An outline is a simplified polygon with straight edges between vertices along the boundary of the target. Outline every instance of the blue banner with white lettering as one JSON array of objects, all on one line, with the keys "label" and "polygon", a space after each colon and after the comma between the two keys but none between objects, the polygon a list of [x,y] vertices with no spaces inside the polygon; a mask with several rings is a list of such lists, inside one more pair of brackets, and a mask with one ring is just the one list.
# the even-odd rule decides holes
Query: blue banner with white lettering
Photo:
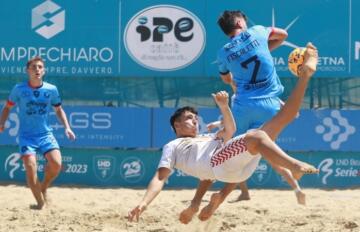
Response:
[{"label": "blue banner with white lettering", "polygon": [[99,1],[95,0],[85,1],[69,1],[57,0],[53,1],[35,0],[24,1],[20,0],[1,2],[0,15],[0,24],[3,31],[1,38],[0,53],[1,69],[0,76],[22,76],[26,75],[25,65],[28,59],[34,56],[41,56],[46,62],[47,74],[54,76],[117,76],[119,72],[119,24],[120,19],[119,10],[120,1],[116,0]]},{"label": "blue banner with white lettering", "polygon": [[[76,107],[64,107],[69,122],[73,130],[77,137],[75,141],[71,141],[65,136],[63,126],[58,120],[54,112],[50,112],[50,124],[53,129],[53,133],[61,146],[74,147],[122,147],[131,148],[138,147],[150,148],[151,122],[150,109],[146,108],[127,108],[78,106]],[[0,134],[0,145],[11,144],[16,144],[18,139],[19,119],[15,108],[10,114],[5,126],[5,131]]]},{"label": "blue banner with white lettering", "polygon": [[[123,148],[160,148],[171,140],[175,138],[175,134],[170,124],[170,117],[176,108],[134,108],[100,107],[76,106],[78,107],[65,107],[69,122],[77,136],[76,141],[70,141],[65,137],[63,127],[52,111],[49,123],[53,129],[54,134],[61,146],[72,147],[110,147],[114,148],[118,147]],[[283,149],[291,151],[360,151],[360,136],[359,132],[360,124],[360,111],[356,110],[329,110],[302,110],[299,117],[286,127],[277,140],[277,142]],[[0,145],[15,145],[17,141],[19,126],[19,119],[15,108],[10,114],[5,126],[5,131],[0,134]],[[207,124],[214,121],[219,120],[220,113],[218,109],[214,108],[199,108],[199,129],[200,133],[207,133]]]},{"label": "blue banner with white lettering", "polygon": [[294,3],[290,1],[270,0],[239,1],[231,0],[221,2],[204,0],[193,1],[189,0],[153,0],[145,1],[123,0],[82,0],[74,1],[52,0],[3,1],[0,11],[0,25],[4,32],[0,49],[0,77],[26,76],[25,63],[32,56],[42,56],[46,62],[48,75],[78,77],[88,76],[135,77],[181,77],[185,76],[196,77],[210,77],[219,76],[215,60],[217,52],[228,40],[216,23],[219,15],[225,10],[243,10],[248,17],[248,27],[259,24],[270,27],[274,26],[286,29],[289,35],[285,42],[273,52],[275,65],[280,76],[291,76],[287,68],[288,55],[294,47],[303,46],[310,40],[318,47],[320,56],[317,77],[354,77],[359,76],[360,31],[358,14],[359,2],[351,0],[305,0]]},{"label": "blue banner with white lettering", "polygon": [[[152,178],[156,170],[161,155],[161,151],[130,150],[132,151],[108,149],[76,149],[62,148],[62,170],[54,184],[73,184],[95,186],[142,187],[146,187]],[[314,165],[320,170],[320,174],[310,175],[304,175],[300,181],[301,187],[324,188],[347,188],[360,187],[360,158],[359,153],[347,152],[311,152],[302,154],[296,153],[290,153],[291,156]],[[25,171],[19,154],[14,146],[2,146],[0,149],[1,154],[0,159],[0,181],[15,182],[25,183]],[[291,189],[287,183],[266,161],[262,159],[253,174],[247,182],[250,188],[270,188]],[[179,170],[174,170],[166,184],[167,187],[186,188],[193,188],[197,186],[198,182],[196,178],[190,176]],[[46,163],[43,155],[37,155],[39,177],[42,179]],[[217,181],[214,185],[215,189],[221,187],[223,183]]]}]

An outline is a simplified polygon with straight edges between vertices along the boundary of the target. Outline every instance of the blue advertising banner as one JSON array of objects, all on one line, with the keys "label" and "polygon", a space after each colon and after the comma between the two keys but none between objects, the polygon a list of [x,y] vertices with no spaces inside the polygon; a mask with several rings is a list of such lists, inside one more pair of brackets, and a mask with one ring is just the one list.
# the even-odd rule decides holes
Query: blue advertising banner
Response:
[{"label": "blue advertising banner", "polygon": [[[144,188],[148,185],[156,170],[161,155],[161,151],[150,151],[136,150],[128,151],[124,150],[102,149],[76,149],[62,148],[62,158],[63,164],[62,171],[54,184],[81,185],[111,187],[109,186],[128,187],[140,187]],[[360,160],[359,153],[327,152],[316,152],[302,154],[290,153],[291,156],[314,165],[320,170],[319,174],[303,176],[300,182],[301,187],[322,188],[347,188],[360,187]],[[25,183],[25,171],[19,154],[15,151],[17,147],[3,146],[0,149],[1,154],[0,159],[0,181]],[[282,176],[276,173],[266,161],[261,160],[257,168],[248,181],[249,188],[268,188],[291,189]],[[198,180],[178,170],[174,170],[166,184],[167,187],[185,188],[194,188],[198,185]],[[45,165],[45,160],[42,155],[38,155],[38,172],[41,179],[43,177]],[[218,188],[222,187],[223,183],[215,181],[214,188]]]},{"label": "blue advertising banner", "polygon": [[284,44],[273,52],[275,65],[281,77],[292,76],[287,69],[288,54],[296,47],[303,46],[310,40],[318,47],[320,55],[317,77],[359,77],[359,21],[357,11],[360,2],[351,0],[304,0],[295,4],[290,1],[271,0],[239,1],[233,0],[223,1],[220,5],[217,1],[165,0],[140,1],[126,0],[110,0],[106,1],[92,0],[67,1],[61,0],[29,0],[25,2],[18,0],[3,2],[0,12],[0,24],[4,31],[0,48],[0,76],[5,77],[26,75],[25,64],[31,56],[40,55],[46,60],[48,75],[82,77],[80,76],[145,77],[159,76],[164,77],[211,77],[218,76],[216,64],[216,55],[221,46],[228,40],[216,23],[218,16],[226,9],[234,10],[239,9],[245,12],[249,19],[248,26],[258,25],[274,26],[286,29],[289,35]]},{"label": "blue advertising banner", "polygon": [[[212,59],[210,54],[208,61],[213,60],[216,58],[216,51],[228,41],[226,37],[216,24],[218,16],[225,10],[241,10],[248,16],[248,26],[258,25],[279,27],[287,30],[289,36],[281,46],[272,52],[276,69],[281,77],[288,76],[292,76],[289,72],[287,66],[287,61],[289,53],[296,47],[303,47],[309,41],[315,44],[319,50],[319,63],[318,70],[315,75],[318,77],[334,77],[355,76],[350,71],[350,65],[351,61],[349,56],[350,48],[349,40],[351,35],[350,30],[350,23],[357,25],[359,21],[349,19],[351,13],[354,8],[350,10],[350,4],[351,0],[347,1],[332,0],[328,1],[320,0],[305,0],[295,4],[290,1],[282,1],[278,0],[268,1],[242,1],[230,0],[218,4],[214,1],[207,5],[207,32],[215,38],[209,41],[207,53],[212,54]],[[207,69],[211,70],[210,64]],[[261,5],[261,7],[253,7]]]},{"label": "blue advertising banner", "polygon": [[[136,147],[150,147],[150,136],[151,120],[150,113],[151,109],[145,108],[126,108],[104,107],[89,107],[83,106],[81,107],[63,107],[66,113],[70,124],[77,137],[75,141],[68,140],[64,133],[63,125],[58,121],[54,112],[50,112],[50,124],[53,129],[54,134],[61,146],[74,147],[125,147],[129,148]],[[15,109],[9,116],[9,118],[5,125],[6,130],[0,134],[0,145],[16,144],[18,138],[19,120]]]},{"label": "blue advertising banner", "polygon": [[[360,128],[360,123],[358,119],[360,116],[360,111],[352,110],[302,110],[299,117],[292,122],[280,135],[277,142],[282,149],[293,151],[360,151],[360,146],[359,142],[360,135],[357,128]],[[154,124],[153,147],[161,147],[174,138],[175,134],[170,127],[169,118],[175,109],[156,109],[154,112]],[[219,114],[218,109],[199,109],[200,127],[200,132],[206,133],[206,124],[213,121],[218,120]]]},{"label": "blue advertising banner", "polygon": [[302,110],[299,117],[292,122],[281,134],[278,139],[277,142],[283,149],[295,151],[360,151],[360,146],[359,141],[360,135],[358,129],[360,126],[359,118],[360,116],[360,112],[355,110]]},{"label": "blue advertising banner", "polygon": [[119,72],[119,29],[118,25],[120,20],[118,0],[99,1],[95,0],[85,1],[69,1],[57,0],[53,1],[33,0],[24,1],[18,0],[3,2],[0,11],[0,26],[7,33],[1,33],[0,58],[1,63],[0,76],[21,76],[26,75],[25,65],[28,59],[34,56],[41,56],[46,62],[48,76],[117,76]]},{"label": "blue advertising banner", "polygon": [[[170,117],[176,108],[129,108],[107,107],[96,107],[78,106],[76,107],[65,107],[69,122],[77,136],[77,141],[70,141],[65,137],[63,128],[53,112],[50,115],[50,124],[53,129],[54,134],[61,146],[74,147],[149,148],[162,148],[166,143],[175,138],[175,134],[170,125]],[[299,117],[286,127],[277,140],[277,142],[283,149],[291,151],[360,151],[359,134],[360,123],[358,119],[360,116],[360,111],[356,110],[302,110]],[[5,126],[5,131],[0,134],[0,145],[15,145],[17,141],[19,125],[16,109],[11,112]],[[200,133],[207,133],[207,124],[214,121],[219,120],[220,113],[218,109],[214,108],[199,108],[199,129]]]}]

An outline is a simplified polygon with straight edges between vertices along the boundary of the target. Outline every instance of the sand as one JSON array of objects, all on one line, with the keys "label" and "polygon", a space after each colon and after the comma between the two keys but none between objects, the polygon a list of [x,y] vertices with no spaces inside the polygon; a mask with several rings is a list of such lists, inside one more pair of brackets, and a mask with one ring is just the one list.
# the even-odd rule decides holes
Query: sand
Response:
[{"label": "sand", "polygon": [[[195,190],[163,190],[143,214],[141,220],[137,223],[129,223],[126,218],[127,212],[138,203],[145,191],[144,189],[106,188],[52,187],[48,191],[52,201],[51,205],[42,210],[31,209],[29,205],[34,204],[34,200],[29,189],[23,186],[11,185],[1,185],[0,190],[0,231],[38,231],[148,231],[156,232],[165,231],[209,231],[315,231],[360,231],[360,189],[344,190],[329,190],[305,189],[307,196],[307,206],[297,205],[294,192],[282,190],[251,190],[251,200],[234,203],[224,202],[213,216],[207,222],[202,222],[196,217],[187,225],[181,224],[178,220],[179,212],[188,206]],[[206,193],[202,206],[206,205],[213,191]],[[240,192],[234,191],[228,199],[234,199]]]}]

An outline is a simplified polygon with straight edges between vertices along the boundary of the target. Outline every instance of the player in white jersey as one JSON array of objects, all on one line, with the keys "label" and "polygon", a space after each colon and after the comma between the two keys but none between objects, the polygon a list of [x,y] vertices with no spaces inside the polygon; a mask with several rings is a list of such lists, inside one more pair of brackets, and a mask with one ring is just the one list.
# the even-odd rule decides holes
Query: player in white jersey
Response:
[{"label": "player in white jersey", "polygon": [[[227,143],[223,144],[222,140],[228,140],[236,132],[236,126],[230,109],[228,105],[229,98],[227,93],[223,91],[217,93],[213,95],[214,99],[220,110],[223,117],[224,127],[221,134],[198,136],[198,120],[197,113],[192,107],[184,107],[177,110],[171,118],[171,124],[178,138],[170,142],[164,146],[163,153],[157,170],[147,189],[143,198],[136,207],[129,211],[128,218],[129,221],[138,221],[141,214],[160,192],[162,189],[173,168],[177,168],[186,173],[194,176],[200,179],[219,180],[224,182],[235,183],[243,181],[250,177],[255,170],[261,156],[270,162],[286,168],[290,170],[295,179],[299,180],[304,174],[318,173],[317,169],[311,165],[300,161],[289,156],[276,145],[274,141],[285,127],[295,118],[300,107],[309,81],[316,69],[318,58],[316,49],[312,44],[308,44],[305,54],[305,61],[301,68],[300,73],[297,83],[292,93],[285,104],[277,114],[269,121],[264,124],[261,128],[253,130],[229,140]],[[216,209],[220,205],[223,200],[222,195],[218,193],[214,193],[211,197],[211,206]]]}]

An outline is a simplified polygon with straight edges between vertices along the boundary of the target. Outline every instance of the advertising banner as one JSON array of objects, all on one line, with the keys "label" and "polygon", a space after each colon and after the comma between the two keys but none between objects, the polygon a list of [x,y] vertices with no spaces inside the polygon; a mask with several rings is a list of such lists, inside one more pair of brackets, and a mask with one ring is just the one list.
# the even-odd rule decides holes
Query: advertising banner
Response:
[{"label": "advertising banner", "polygon": [[[63,126],[58,120],[54,112],[50,112],[50,124],[53,129],[53,133],[61,146],[74,147],[113,147],[111,148],[122,147],[130,148],[137,147],[150,147],[151,124],[150,109],[146,108],[128,108],[73,106],[75,107],[63,107],[66,113],[70,124],[77,137],[75,141],[71,141],[65,136]],[[8,120],[5,125],[5,131],[0,134],[0,145],[16,144],[18,140],[19,121],[16,108],[10,114]]]},{"label": "advertising banner", "polygon": [[[65,137],[63,127],[56,117],[53,111],[50,115],[50,124],[53,129],[53,133],[61,146],[70,147],[99,147],[122,148],[162,148],[166,143],[175,138],[175,134],[170,124],[170,118],[176,108],[134,108],[100,107],[76,106],[78,107],[64,107],[68,116],[69,122],[77,136],[76,141],[70,141]],[[356,110],[301,110],[300,116],[286,127],[277,140],[278,145],[285,150],[294,151],[360,151],[359,134],[360,123],[358,119],[360,116],[360,111]],[[10,114],[5,126],[5,131],[0,134],[0,145],[16,145],[18,140],[19,121],[16,108]],[[218,109],[214,108],[199,108],[199,133],[208,133],[206,125],[211,122],[216,121],[220,119],[220,113]]]},{"label": "advertising banner", "polygon": [[[54,184],[79,185],[110,187],[140,187],[145,188],[152,178],[156,170],[161,155],[161,151],[154,151],[132,150],[132,151],[108,149],[76,149],[62,148],[62,154],[63,166],[60,174]],[[301,187],[322,188],[347,188],[360,187],[360,158],[358,153],[328,152],[312,152],[304,154],[290,153],[291,156],[314,165],[320,170],[320,174],[310,175],[304,175],[300,181]],[[0,181],[25,183],[25,171],[19,154],[15,151],[17,147],[3,146],[0,149],[1,154],[0,159]],[[291,189],[283,177],[278,174],[266,161],[262,159],[253,174],[248,181],[248,187],[253,188]],[[173,170],[171,175],[166,184],[166,187],[185,188],[194,188],[198,185],[198,180],[179,170]],[[45,160],[42,155],[38,155],[38,172],[41,179],[43,177],[45,165]],[[223,183],[216,181],[212,187],[219,188],[223,186]]]},{"label": "advertising banner", "polygon": [[38,55],[46,59],[48,75],[79,77],[85,76],[140,77],[211,77],[218,76],[216,61],[216,53],[228,40],[217,24],[218,17],[225,10],[242,10],[248,17],[248,26],[261,25],[270,27],[274,26],[286,29],[289,35],[285,42],[273,52],[275,66],[281,77],[292,76],[287,68],[288,54],[296,47],[304,47],[308,41],[312,42],[318,47],[320,56],[317,77],[354,77],[360,75],[359,64],[359,17],[356,11],[359,7],[359,2],[351,0],[305,0],[297,3],[295,8],[292,1],[269,0],[243,1],[230,0],[219,3],[215,1],[167,0],[138,1],[128,0],[110,0],[106,1],[90,0],[69,1],[57,0],[31,0],[25,1],[15,0],[4,3],[0,10],[0,24],[4,31],[0,48],[0,76],[5,77],[26,75],[25,64],[30,57]]},{"label": "advertising banner", "polygon": [[360,112],[355,110],[302,110],[299,117],[292,122],[281,134],[278,139],[277,142],[283,149],[295,151],[360,151],[359,136],[360,136],[359,132],[360,124],[358,119],[360,116]]},{"label": "advertising banner", "polygon": [[118,68],[120,57],[118,53],[119,41],[119,0],[98,1],[94,0],[86,1],[59,1],[30,0],[26,1],[15,0],[2,3],[0,10],[0,24],[3,31],[1,38],[0,53],[0,59],[1,65],[0,76],[26,76],[25,66],[28,59],[35,56],[40,56],[46,61],[47,75],[58,76],[116,76],[120,73]]}]

